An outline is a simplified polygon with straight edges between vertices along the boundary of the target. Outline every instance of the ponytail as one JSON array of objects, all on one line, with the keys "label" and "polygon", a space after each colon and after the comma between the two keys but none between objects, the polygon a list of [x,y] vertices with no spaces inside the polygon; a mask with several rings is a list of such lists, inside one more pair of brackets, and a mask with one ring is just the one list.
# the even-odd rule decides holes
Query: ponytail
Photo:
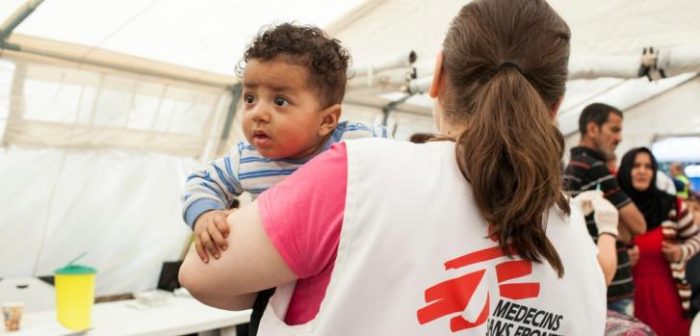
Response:
[{"label": "ponytail", "polygon": [[561,160],[564,148],[563,136],[554,125],[550,116],[550,109],[537,91],[516,66],[504,66],[497,70],[491,79],[474,93],[471,115],[467,122],[467,128],[457,139],[456,154],[458,165],[465,178],[470,181],[477,206],[491,227],[489,232],[507,255],[515,253],[528,260],[539,261],[543,258],[553,267],[560,277],[564,274],[563,264],[556,250],[546,235],[546,223],[548,211],[556,204],[564,213],[569,214],[568,203],[561,191]]},{"label": "ponytail", "polygon": [[489,233],[507,255],[516,254],[528,260],[541,262],[544,258],[561,277],[565,273],[562,261],[546,234],[547,217],[555,204],[563,214],[569,214],[569,205],[562,192],[561,160],[564,149],[563,137],[553,124],[552,110],[564,93],[567,76],[570,45],[570,31],[565,21],[543,0],[474,0],[465,5],[452,23],[443,43],[443,66],[447,88],[441,92],[441,100],[447,120],[465,127],[457,140],[456,157],[461,172],[471,184],[477,207],[490,225]]}]

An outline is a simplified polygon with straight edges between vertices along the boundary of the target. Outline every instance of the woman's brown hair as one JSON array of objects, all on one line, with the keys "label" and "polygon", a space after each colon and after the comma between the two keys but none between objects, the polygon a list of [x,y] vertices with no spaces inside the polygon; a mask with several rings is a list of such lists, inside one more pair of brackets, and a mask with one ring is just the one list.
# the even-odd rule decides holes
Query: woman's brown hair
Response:
[{"label": "woman's brown hair", "polygon": [[452,23],[444,43],[444,73],[448,84],[442,99],[448,121],[466,125],[466,129],[457,139],[456,154],[459,167],[462,173],[471,184],[477,205],[484,217],[492,226],[490,231],[506,254],[516,253],[527,260],[540,261],[545,258],[561,277],[564,273],[563,265],[556,250],[546,235],[546,220],[550,209],[556,204],[563,213],[569,214],[568,202],[561,191],[561,161],[564,149],[563,137],[554,125],[552,113],[565,91],[569,53],[570,29],[560,16],[543,0],[475,0],[464,7]]}]

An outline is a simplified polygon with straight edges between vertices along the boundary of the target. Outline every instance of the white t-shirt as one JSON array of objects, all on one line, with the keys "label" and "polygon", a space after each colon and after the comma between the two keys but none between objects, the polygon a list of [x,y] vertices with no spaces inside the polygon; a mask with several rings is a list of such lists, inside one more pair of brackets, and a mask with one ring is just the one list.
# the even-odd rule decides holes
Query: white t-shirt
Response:
[{"label": "white t-shirt", "polygon": [[[347,194],[337,257],[331,261],[333,269],[329,285],[316,318],[302,325],[289,326],[282,322],[295,284],[279,286],[263,317],[259,331],[261,335],[517,335],[603,335],[605,321],[606,286],[596,258],[596,250],[587,232],[582,214],[573,206],[571,217],[552,209],[547,215],[546,231],[564,266],[565,274],[561,279],[547,262],[540,263],[504,256],[497,243],[488,238],[487,225],[476,207],[470,186],[462,176],[454,159],[454,143],[442,142],[419,145],[388,140],[370,139],[347,142]],[[312,221],[289,223],[317,227]],[[318,169],[313,161],[300,169]],[[323,199],[322,195],[314,195],[314,199]]]}]

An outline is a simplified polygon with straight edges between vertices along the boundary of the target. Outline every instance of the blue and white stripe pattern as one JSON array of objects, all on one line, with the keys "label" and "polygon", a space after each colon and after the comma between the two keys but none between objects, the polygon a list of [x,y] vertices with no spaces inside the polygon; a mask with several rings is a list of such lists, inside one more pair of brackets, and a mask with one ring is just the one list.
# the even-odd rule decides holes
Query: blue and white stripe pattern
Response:
[{"label": "blue and white stripe pattern", "polygon": [[[228,208],[234,199],[244,192],[249,192],[254,200],[261,193],[290,175],[303,164],[309,161],[312,157],[297,160],[287,159],[270,159],[263,156],[251,145],[246,142],[239,142],[234,150],[227,156],[213,160],[205,169],[195,172],[187,178],[183,200],[183,216],[187,224],[192,228],[196,219],[203,213],[210,210]],[[358,123],[344,121],[339,123],[331,136],[326,142],[320,152],[324,151],[335,143],[346,140],[373,137],[388,138],[387,129],[380,126],[373,127]]]}]

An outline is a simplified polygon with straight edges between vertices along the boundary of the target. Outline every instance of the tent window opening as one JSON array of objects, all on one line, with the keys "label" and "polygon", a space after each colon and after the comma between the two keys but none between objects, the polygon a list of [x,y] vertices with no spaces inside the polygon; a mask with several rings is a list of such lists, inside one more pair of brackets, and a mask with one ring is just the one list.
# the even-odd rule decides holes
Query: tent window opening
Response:
[{"label": "tent window opening", "polygon": [[0,98],[6,97],[8,131],[3,136],[4,143],[43,145],[63,147],[114,147],[157,151],[194,156],[200,155],[209,139],[215,114],[222,113],[222,101],[230,98],[224,88],[220,89],[181,82],[169,81],[151,77],[79,68],[21,60],[14,60],[15,69],[0,66],[0,81],[7,81],[10,89],[6,95],[0,94]]}]

